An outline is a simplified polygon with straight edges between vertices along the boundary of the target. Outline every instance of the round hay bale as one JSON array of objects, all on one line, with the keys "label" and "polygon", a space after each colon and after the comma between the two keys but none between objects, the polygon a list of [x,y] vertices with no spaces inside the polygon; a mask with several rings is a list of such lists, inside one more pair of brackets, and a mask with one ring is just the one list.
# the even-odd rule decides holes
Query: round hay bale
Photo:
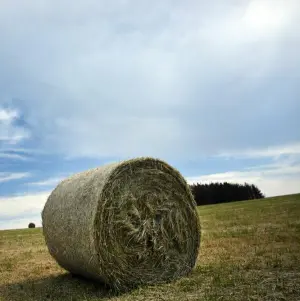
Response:
[{"label": "round hay bale", "polygon": [[35,228],[35,224],[31,222],[28,224],[28,228]]},{"label": "round hay bale", "polygon": [[122,290],[144,284],[154,284],[168,282],[188,274],[194,267],[198,254],[200,243],[200,224],[194,199],[187,183],[178,171],[163,161],[152,158],[138,158],[104,166],[76,174],[58,184],[49,197],[42,212],[43,233],[50,253],[56,260],[60,266],[72,273],[103,282],[118,290]]}]

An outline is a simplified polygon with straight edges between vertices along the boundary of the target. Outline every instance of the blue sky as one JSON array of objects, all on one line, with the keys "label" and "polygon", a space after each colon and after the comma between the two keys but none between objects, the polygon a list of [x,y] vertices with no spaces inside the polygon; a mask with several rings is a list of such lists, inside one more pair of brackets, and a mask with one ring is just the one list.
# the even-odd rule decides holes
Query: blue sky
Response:
[{"label": "blue sky", "polygon": [[190,183],[216,181],[247,182],[255,184],[268,196],[300,192],[300,55],[300,1],[293,0],[205,1],[81,1],[40,1],[26,0],[21,2],[5,1],[0,4],[0,228],[22,228],[32,221],[40,225],[40,213],[49,194],[59,181],[71,174],[113,161],[139,156],[152,156],[164,159],[180,170]]}]

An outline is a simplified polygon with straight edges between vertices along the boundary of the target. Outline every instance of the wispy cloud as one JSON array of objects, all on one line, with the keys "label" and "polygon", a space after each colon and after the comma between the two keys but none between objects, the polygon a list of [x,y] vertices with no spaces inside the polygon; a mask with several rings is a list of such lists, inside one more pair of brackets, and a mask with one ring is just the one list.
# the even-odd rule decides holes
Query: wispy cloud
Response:
[{"label": "wispy cloud", "polygon": [[2,182],[6,182],[10,181],[15,180],[26,178],[31,176],[31,174],[27,172],[25,173],[20,173],[18,172],[14,173],[4,172],[0,172],[0,183]]},{"label": "wispy cloud", "polygon": [[54,178],[50,178],[45,180],[34,182],[32,182],[25,185],[40,186],[54,186],[60,183],[65,177],[52,177]]},{"label": "wispy cloud", "polygon": [[0,160],[1,158],[8,159],[18,160],[25,161],[29,161],[34,159],[32,158],[30,158],[26,156],[20,154],[14,153],[12,153],[0,152]]},{"label": "wispy cloud", "polygon": [[266,147],[259,149],[245,149],[227,152],[222,153],[216,156],[222,157],[229,158],[237,158],[241,157],[250,158],[261,158],[266,157],[273,158],[277,158],[284,155],[300,155],[300,142],[295,142],[297,143],[293,143],[282,145]]}]

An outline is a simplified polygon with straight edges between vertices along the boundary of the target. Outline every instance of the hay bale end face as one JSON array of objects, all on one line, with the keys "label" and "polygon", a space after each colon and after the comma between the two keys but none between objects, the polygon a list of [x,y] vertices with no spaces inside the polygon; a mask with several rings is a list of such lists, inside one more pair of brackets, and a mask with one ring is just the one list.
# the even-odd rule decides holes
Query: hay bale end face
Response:
[{"label": "hay bale end face", "polygon": [[53,190],[46,203],[42,213],[43,233],[50,253],[61,266],[72,273],[80,275],[103,282],[118,290],[122,290],[142,284],[153,284],[167,282],[188,274],[194,267],[198,254],[200,243],[200,225],[195,203],[187,183],[177,170],[161,160],[150,158],[140,158],[107,165],[74,175],[63,181]]}]

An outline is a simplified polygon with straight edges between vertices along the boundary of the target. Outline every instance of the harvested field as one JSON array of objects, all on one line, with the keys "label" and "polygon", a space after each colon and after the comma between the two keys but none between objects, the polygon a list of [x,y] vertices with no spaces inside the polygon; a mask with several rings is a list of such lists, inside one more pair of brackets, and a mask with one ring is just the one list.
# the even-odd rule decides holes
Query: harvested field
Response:
[{"label": "harvested field", "polygon": [[220,300],[236,301],[245,300],[282,300],[295,301],[300,299],[300,194],[265,199],[198,207],[202,229],[201,248],[196,267],[191,275],[168,284],[139,288],[125,294],[117,295],[93,282],[74,277],[59,267],[49,254],[40,228],[19,230],[5,230],[0,232],[0,301],[6,301],[53,300],[58,301],[85,300],[92,301],[109,299],[114,301],[137,300],[203,300],[207,301]]}]

